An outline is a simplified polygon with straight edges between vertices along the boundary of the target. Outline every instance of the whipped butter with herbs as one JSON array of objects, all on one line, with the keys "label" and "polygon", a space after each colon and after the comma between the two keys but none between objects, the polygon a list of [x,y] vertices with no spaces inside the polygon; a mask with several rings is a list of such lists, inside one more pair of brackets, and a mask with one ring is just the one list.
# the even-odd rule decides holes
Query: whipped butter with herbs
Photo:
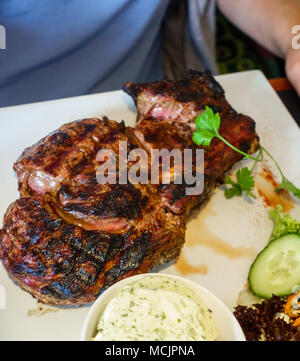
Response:
[{"label": "whipped butter with herbs", "polygon": [[145,276],[145,277],[127,285],[108,303],[100,317],[97,327],[97,333],[94,340],[98,341],[103,340],[109,340],[116,341],[120,340],[127,341],[133,340],[162,341],[171,340],[176,341],[215,340],[217,336],[216,328],[211,313],[207,307],[191,289],[187,287],[178,280],[164,276]]}]

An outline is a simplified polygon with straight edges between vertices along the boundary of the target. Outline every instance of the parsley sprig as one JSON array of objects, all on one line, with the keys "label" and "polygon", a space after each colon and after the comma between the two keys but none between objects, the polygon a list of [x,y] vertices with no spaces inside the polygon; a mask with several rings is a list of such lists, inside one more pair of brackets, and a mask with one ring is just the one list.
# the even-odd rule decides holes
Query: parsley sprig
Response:
[{"label": "parsley sprig", "polygon": [[225,193],[225,198],[229,199],[235,196],[241,196],[244,191],[247,196],[252,198],[256,198],[252,191],[254,187],[255,183],[253,173],[257,163],[258,162],[262,161],[263,157],[263,152],[260,147],[258,154],[258,158],[253,164],[252,168],[249,170],[246,166],[237,171],[236,177],[237,181],[235,182],[228,176],[226,176],[224,183],[232,187],[226,188]]},{"label": "parsley sprig", "polygon": [[193,134],[193,141],[198,145],[209,146],[213,138],[218,138],[231,148],[244,156],[244,159],[251,159],[255,161],[259,161],[260,160],[242,151],[231,144],[219,134],[219,129],[221,120],[220,119],[219,113],[214,113],[210,107],[206,106],[205,111],[199,115],[195,120],[197,130]]},{"label": "parsley sprig", "polygon": [[274,158],[265,148],[261,146],[261,148],[270,158],[274,163],[278,170],[282,178],[281,182],[277,188],[277,190],[286,190],[290,192],[296,197],[300,199],[300,189],[295,186],[292,182],[287,179],[280,167],[278,163]]},{"label": "parsley sprig", "polygon": [[254,163],[250,171],[246,166],[236,172],[236,181],[233,181],[228,175],[225,179],[225,184],[230,186],[226,188],[225,193],[226,198],[231,198],[235,196],[241,196],[244,192],[248,197],[256,198],[252,191],[255,185],[253,172],[258,162],[263,161],[263,153],[266,153],[274,163],[278,170],[282,178],[280,185],[278,186],[276,190],[286,190],[292,193],[296,197],[300,199],[300,189],[296,187],[293,183],[286,178],[278,163],[270,153],[262,146],[259,147],[258,157],[257,158],[245,153],[231,144],[219,134],[220,122],[221,124],[219,113],[214,113],[210,107],[206,106],[205,111],[200,114],[195,120],[196,126],[196,130],[193,134],[193,141],[198,145],[209,146],[214,137],[218,138],[231,148],[244,156],[244,159],[252,159]]},{"label": "parsley sprig", "polygon": [[249,197],[256,198],[254,194],[253,195],[252,190],[254,186],[254,178],[251,174],[251,171],[246,167],[243,168],[239,170],[238,170],[236,175],[237,181],[235,182],[228,176],[226,176],[225,180],[225,184],[230,185],[232,187],[228,187],[225,191],[225,196],[228,200],[229,199],[235,196],[241,196],[244,191]]}]

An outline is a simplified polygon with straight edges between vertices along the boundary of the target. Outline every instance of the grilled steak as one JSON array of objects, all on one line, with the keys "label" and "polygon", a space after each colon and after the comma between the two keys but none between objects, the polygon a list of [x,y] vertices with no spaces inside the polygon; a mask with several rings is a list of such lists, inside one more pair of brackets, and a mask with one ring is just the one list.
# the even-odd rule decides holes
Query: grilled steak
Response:
[{"label": "grilled steak", "polygon": [[151,117],[158,119],[164,119],[168,121],[176,121],[180,123],[185,123],[194,129],[194,120],[201,111],[207,106],[211,107],[214,112],[220,112],[221,119],[231,108],[224,96],[224,90],[220,85],[213,77],[210,72],[201,73],[191,70],[186,79],[177,82],[164,80],[151,83],[147,83],[135,84],[131,82],[125,83],[123,90],[132,96],[135,101],[137,107],[138,113],[137,119],[138,123],[142,120]]},{"label": "grilled steak", "polygon": [[115,282],[125,277],[138,273],[143,273],[158,265],[166,262],[176,257],[179,253],[184,241],[184,226],[182,217],[175,216],[161,207],[152,207],[137,226],[122,234],[93,231],[87,231],[80,227],[67,223],[57,216],[50,206],[41,199],[34,197],[23,197],[12,204],[8,209],[5,215],[3,228],[0,232],[1,245],[0,250],[0,258],[12,278],[24,289],[28,291],[40,301],[49,304],[62,304],[67,305],[84,304],[94,301],[98,294]]},{"label": "grilled steak", "polygon": [[[182,151],[187,148],[195,150],[197,146],[192,142],[192,135],[195,130],[195,118],[208,106],[220,114],[222,120],[219,131],[221,135],[237,148],[245,152],[252,153],[257,149],[259,140],[255,130],[255,122],[251,118],[236,112],[225,99],[224,91],[209,72],[201,73],[194,71],[190,71],[186,80],[177,82],[169,81],[158,81],[151,84],[142,84],[126,83],[123,88],[134,99],[138,112],[138,121],[136,127],[127,129],[127,133],[131,138],[135,138],[138,144],[150,153],[152,149],[166,149],[170,150],[178,148]],[[205,153],[204,158],[205,187],[201,196],[187,196],[183,190],[183,185],[170,184],[170,185],[159,184],[157,188],[158,194],[164,199],[165,203],[174,213],[187,213],[205,199],[207,195],[216,184],[221,181],[226,171],[232,167],[234,163],[241,159],[242,155],[233,150],[215,137],[209,147],[202,147]],[[192,166],[193,171],[196,167],[194,159]]]},{"label": "grilled steak", "polygon": [[[21,196],[39,196],[50,202],[60,216],[65,220],[89,230],[111,231],[115,232],[128,230],[134,222],[141,218],[144,208],[144,204],[149,197],[148,189],[142,185],[124,184],[98,184],[96,176],[97,167],[101,164],[97,160],[98,151],[105,149],[112,150],[118,157],[120,141],[129,142],[124,132],[124,125],[104,118],[103,120],[95,119],[86,119],[65,124],[56,131],[41,140],[36,144],[26,149],[14,165],[19,181],[19,189]],[[128,147],[134,148],[133,144],[128,143]]]},{"label": "grilled steak", "polygon": [[[64,125],[34,145],[26,149],[14,165],[19,181],[20,198],[9,207],[5,215],[3,228],[0,232],[0,258],[11,277],[22,287],[44,303],[72,305],[92,302],[103,290],[122,278],[149,270],[176,257],[184,242],[185,220],[192,209],[202,203],[231,166],[242,157],[216,138],[209,147],[204,147],[205,157],[203,172],[205,176],[204,189],[201,195],[186,195],[186,188],[189,184],[176,184],[176,171],[184,166],[184,160],[179,164],[171,163],[167,171],[172,184],[163,184],[163,169],[160,158],[156,159],[160,167],[159,184],[120,183],[121,160],[118,156],[120,147],[126,141],[126,154],[133,149],[145,149],[149,155],[149,165],[154,159],[153,150],[191,150],[193,157],[189,169],[197,171],[197,147],[192,141],[195,118],[207,105],[221,114],[220,134],[244,152],[255,152],[258,142],[254,120],[234,111],[225,99],[224,91],[209,73],[191,72],[186,80],[179,82],[162,81],[149,84],[125,83],[125,90],[133,96],[138,108],[138,122],[134,129],[107,119],[85,119]],[[99,184],[96,177],[97,168],[104,162],[96,154],[105,148],[116,155],[116,184]],[[125,164],[126,171],[131,170],[135,163],[131,161]]]}]

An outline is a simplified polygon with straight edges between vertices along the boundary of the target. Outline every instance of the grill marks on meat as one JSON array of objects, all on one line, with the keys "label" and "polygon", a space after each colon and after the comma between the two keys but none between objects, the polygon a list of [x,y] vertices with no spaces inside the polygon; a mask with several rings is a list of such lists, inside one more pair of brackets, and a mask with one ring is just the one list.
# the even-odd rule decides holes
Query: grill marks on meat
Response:
[{"label": "grill marks on meat", "polygon": [[166,215],[161,209],[153,210],[138,227],[122,234],[87,231],[82,228],[65,222],[56,215],[51,208],[43,200],[32,197],[22,197],[9,207],[5,215],[4,226],[0,234],[1,243],[0,252],[0,258],[12,278],[24,289],[30,292],[42,302],[50,304],[84,304],[94,301],[97,295],[114,282],[132,274],[146,272],[152,267],[170,260],[170,254],[161,252],[161,248],[166,250],[172,246],[176,251],[171,254],[177,256],[184,241],[183,220],[170,214]]},{"label": "grill marks on meat", "polygon": [[[138,110],[138,122],[135,128],[131,128],[126,132],[138,142],[139,146],[143,147],[151,154],[151,149],[166,149],[171,150],[178,147],[181,151],[188,148],[193,150],[203,148],[205,153],[204,158],[204,191],[201,196],[187,196],[183,190],[186,186],[182,184],[158,185],[156,190],[169,208],[176,213],[187,214],[195,207],[206,199],[209,193],[218,182],[222,181],[225,172],[243,157],[215,137],[209,147],[197,147],[192,140],[192,136],[195,129],[195,118],[209,106],[216,112],[220,113],[221,119],[220,134],[232,144],[245,152],[251,153],[255,152],[258,146],[259,140],[255,130],[255,122],[251,118],[236,112],[225,99],[224,91],[209,72],[201,73],[194,71],[190,71],[187,79],[179,82],[167,81],[158,81],[151,84],[143,84],[125,83],[124,90],[133,97]],[[194,174],[196,170],[196,157],[191,166]],[[171,168],[172,173],[176,171]]]},{"label": "grill marks on meat", "polygon": [[123,90],[131,95],[135,101],[138,111],[138,122],[144,119],[151,117],[169,122],[176,121],[180,123],[186,123],[194,129],[194,120],[199,113],[204,110],[206,106],[210,106],[215,112],[220,112],[221,119],[231,108],[224,96],[224,91],[217,81],[213,78],[209,72],[201,73],[194,71],[189,71],[187,79],[178,82],[168,81],[157,81],[153,83],[147,83],[135,84],[131,82],[125,83]]},{"label": "grill marks on meat", "polygon": [[[110,149],[118,156],[120,141],[129,141],[124,132],[124,125],[104,118],[103,120],[95,119],[86,119],[66,124],[50,135],[42,139],[35,145],[26,149],[14,165],[19,179],[19,189],[21,196],[42,196],[51,203],[57,212],[63,219],[89,230],[111,231],[115,232],[127,230],[132,226],[135,221],[141,217],[142,209],[148,196],[147,188],[140,185],[136,186],[132,184],[124,185],[98,184],[96,177],[96,169],[101,164],[97,160],[98,151],[105,149]],[[134,146],[129,143],[129,147]]]},{"label": "grill marks on meat", "polygon": [[[77,186],[76,179],[72,185],[62,185],[56,195],[56,202],[52,204],[56,211],[61,217],[70,222],[83,227],[87,230],[93,230],[112,231],[116,232],[128,229],[142,216],[142,205],[147,202],[147,196],[144,196],[141,190],[131,184],[125,185],[99,185],[91,186],[87,183]],[[81,182],[83,177],[79,175]]]},{"label": "grill marks on meat", "polygon": [[[45,152],[37,170],[50,176],[61,176],[61,180],[51,191],[40,193],[30,187],[28,180],[36,171],[35,164],[39,163],[34,157],[34,149],[28,148],[16,163],[14,168],[18,170],[21,198],[12,204],[6,212],[3,228],[0,235],[0,258],[13,279],[22,287],[44,303],[69,305],[84,304],[94,301],[98,294],[118,280],[133,274],[147,272],[157,265],[167,262],[178,255],[184,242],[184,220],[182,216],[176,216],[162,207],[161,200],[152,190],[151,186],[139,184],[135,185],[131,184],[102,185],[97,183],[95,165],[96,151],[104,148],[105,144],[101,143],[85,155],[90,158],[77,174],[71,165],[76,153],[80,153],[84,142],[79,136],[79,147],[76,136],[67,146],[72,156],[66,158],[67,163],[56,168],[47,166],[55,162],[51,159],[55,149],[52,136],[43,139],[34,147],[50,147],[49,158]],[[64,131],[72,134],[77,124],[81,129],[81,122],[96,123],[98,128],[107,126],[107,119],[101,120],[92,119],[63,125]],[[115,122],[109,121],[116,140],[127,140],[124,130]],[[114,150],[118,155],[118,145],[113,144]],[[134,143],[129,143],[129,149],[136,147]],[[63,178],[62,174],[68,174],[67,179]],[[112,142],[108,141],[108,147],[112,146]],[[86,143],[91,144],[90,137]]]},{"label": "grill marks on meat", "polygon": [[[77,305],[93,302],[101,292],[118,280],[139,273],[143,273],[178,256],[184,242],[185,222],[187,216],[193,208],[203,203],[217,183],[231,166],[240,159],[240,155],[215,138],[205,150],[204,177],[204,192],[198,196],[186,196],[186,183],[175,184],[174,177],[177,168],[185,164],[170,163],[171,184],[163,184],[161,172],[159,184],[99,184],[96,178],[97,154],[100,149],[110,149],[118,156],[120,141],[128,141],[128,149],[143,148],[151,155],[152,149],[184,150],[189,147],[193,153],[192,171],[196,170],[195,155],[197,148],[191,139],[194,128],[194,118],[208,105],[221,114],[220,133],[238,148],[250,153],[256,150],[258,142],[254,121],[250,118],[235,112],[225,99],[223,90],[209,73],[191,72],[186,80],[178,83],[167,81],[136,85],[127,82],[124,89],[133,96],[138,108],[138,122],[135,128],[125,128],[124,124],[105,119],[85,119],[65,125],[25,150],[14,166],[19,180],[20,199],[10,205],[5,215],[3,228],[0,232],[0,258],[8,272],[17,283],[40,301],[48,304]],[[127,170],[135,163],[127,164]]]}]

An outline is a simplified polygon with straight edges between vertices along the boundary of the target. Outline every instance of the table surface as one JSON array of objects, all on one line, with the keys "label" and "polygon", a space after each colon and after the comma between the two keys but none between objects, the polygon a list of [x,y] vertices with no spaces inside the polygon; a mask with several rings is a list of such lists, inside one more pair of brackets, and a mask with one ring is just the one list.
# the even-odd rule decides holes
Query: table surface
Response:
[{"label": "table surface", "polygon": [[296,92],[292,87],[288,80],[285,78],[279,78],[277,79],[272,79],[271,78],[270,83],[276,91],[279,96],[299,126],[300,126],[300,101],[299,97]]}]

